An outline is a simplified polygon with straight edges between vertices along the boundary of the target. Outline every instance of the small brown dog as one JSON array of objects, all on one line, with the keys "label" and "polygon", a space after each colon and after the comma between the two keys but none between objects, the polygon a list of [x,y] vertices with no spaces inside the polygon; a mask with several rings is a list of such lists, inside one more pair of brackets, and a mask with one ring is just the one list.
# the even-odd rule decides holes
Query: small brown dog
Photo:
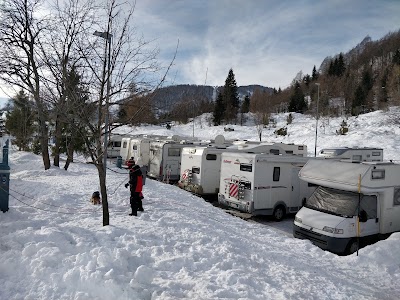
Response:
[{"label": "small brown dog", "polygon": [[100,197],[100,193],[97,191],[92,194],[91,203],[95,205],[100,204],[101,204]]}]

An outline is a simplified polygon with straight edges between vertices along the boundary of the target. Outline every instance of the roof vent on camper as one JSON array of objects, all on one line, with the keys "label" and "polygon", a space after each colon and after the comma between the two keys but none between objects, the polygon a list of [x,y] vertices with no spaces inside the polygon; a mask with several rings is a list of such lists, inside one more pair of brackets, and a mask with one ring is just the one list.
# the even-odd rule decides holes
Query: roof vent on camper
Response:
[{"label": "roof vent on camper", "polygon": [[170,138],[174,141],[180,141],[181,139],[181,137],[177,135],[174,135]]},{"label": "roof vent on camper", "polygon": [[225,137],[222,135],[217,135],[215,138],[215,144],[218,145],[224,145],[225,141]]}]

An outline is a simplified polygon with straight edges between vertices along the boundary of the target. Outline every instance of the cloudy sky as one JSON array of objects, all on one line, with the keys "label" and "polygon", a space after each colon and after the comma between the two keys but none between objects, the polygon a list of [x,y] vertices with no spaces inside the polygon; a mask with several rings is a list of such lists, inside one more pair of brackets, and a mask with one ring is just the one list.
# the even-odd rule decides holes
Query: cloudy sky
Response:
[{"label": "cloudy sky", "polygon": [[[375,41],[392,32],[400,30],[400,0],[327,0],[323,1],[303,0],[148,0],[136,0],[136,6],[133,18],[137,32],[142,34],[147,41],[152,41],[152,47],[158,46],[160,50],[159,60],[165,67],[172,61],[179,40],[178,53],[165,85],[184,84],[213,85],[223,85],[230,69],[234,71],[238,85],[260,84],[268,87],[283,88],[288,86],[299,71],[305,74],[311,74],[314,64],[318,69],[325,57],[351,50],[368,35]],[[0,99],[6,96],[0,88]]]},{"label": "cloudy sky", "polygon": [[147,40],[155,39],[161,51],[160,56],[165,65],[171,61],[179,39],[178,53],[168,84],[192,84],[223,85],[231,67],[234,71],[238,85],[259,84],[270,87],[287,87],[299,71],[310,75],[314,64],[318,68],[325,57],[348,51],[359,43],[368,35],[375,41],[389,33],[400,29],[400,0],[329,0],[323,1],[301,0],[217,0],[205,0],[201,1],[191,0],[137,0],[134,17],[137,29],[142,32]]}]

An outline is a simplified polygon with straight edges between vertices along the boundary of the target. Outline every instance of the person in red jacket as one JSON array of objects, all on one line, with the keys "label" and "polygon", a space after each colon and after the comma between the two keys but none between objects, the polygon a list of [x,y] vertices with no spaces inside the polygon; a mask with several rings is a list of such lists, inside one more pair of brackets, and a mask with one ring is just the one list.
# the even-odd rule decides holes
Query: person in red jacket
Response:
[{"label": "person in red jacket", "polygon": [[129,182],[125,185],[126,189],[129,185],[130,187],[130,203],[132,211],[132,213],[128,215],[133,216],[137,216],[137,211],[143,211],[142,201],[143,197],[142,192],[143,182],[143,178],[141,170],[139,166],[133,162],[134,163],[128,163],[129,173]]}]

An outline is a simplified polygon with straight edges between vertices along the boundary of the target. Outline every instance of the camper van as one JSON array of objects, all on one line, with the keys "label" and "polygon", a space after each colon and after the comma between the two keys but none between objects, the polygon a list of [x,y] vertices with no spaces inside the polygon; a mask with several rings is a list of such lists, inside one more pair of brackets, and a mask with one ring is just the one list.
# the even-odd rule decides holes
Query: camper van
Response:
[{"label": "camper van", "polygon": [[221,157],[221,167],[220,186],[218,196],[218,202],[223,205],[254,215],[272,215],[276,221],[282,220],[287,213],[293,213],[297,212],[308,197],[312,194],[316,187],[310,186],[306,183],[299,180],[298,173],[308,160],[313,158],[291,155],[252,154],[248,153],[230,153],[224,152]]},{"label": "camper van", "polygon": [[258,143],[239,143],[235,142],[230,146],[223,146],[219,145],[187,147],[183,148],[181,158],[181,175],[178,184],[180,187],[193,193],[204,196],[217,196],[220,184],[221,162],[221,154],[224,152],[239,152],[262,153],[279,155],[284,155],[285,151],[280,147],[281,143],[266,145]]},{"label": "camper van", "polygon": [[144,165],[148,165],[149,160],[150,144],[151,139],[144,137],[137,137],[135,138],[123,138],[121,148],[120,155],[123,161],[126,161],[133,157],[138,165],[142,166]]},{"label": "camper van", "polygon": [[341,147],[336,148],[331,148],[323,149],[318,153],[318,157],[330,158],[337,159],[349,159],[355,161],[383,161],[383,149],[379,148],[372,148],[366,147],[362,148],[354,147],[356,148]]},{"label": "camper van", "polygon": [[178,182],[180,175],[181,157],[181,153],[183,148],[188,146],[192,146],[194,142],[188,141],[160,140],[162,141],[151,141],[150,146],[148,171],[147,176],[165,182]]},{"label": "camper van", "polygon": [[107,157],[112,158],[114,158],[120,155],[121,145],[122,139],[125,137],[122,135],[117,134],[114,134],[110,135],[107,146]]},{"label": "camper van", "polygon": [[284,150],[286,154],[292,155],[296,155],[306,157],[307,155],[307,146],[303,144],[299,145],[300,144],[288,143],[290,144],[280,143],[276,143],[272,145],[280,146],[283,150]]},{"label": "camper van", "polygon": [[339,254],[349,254],[355,252],[358,248],[386,237],[392,233],[400,230],[400,165],[389,162],[366,162],[356,163],[349,161],[311,160],[300,170],[299,177],[303,182],[318,186],[312,196],[308,198],[305,204],[295,216],[293,231],[294,238],[308,239],[313,243],[323,249]]}]

